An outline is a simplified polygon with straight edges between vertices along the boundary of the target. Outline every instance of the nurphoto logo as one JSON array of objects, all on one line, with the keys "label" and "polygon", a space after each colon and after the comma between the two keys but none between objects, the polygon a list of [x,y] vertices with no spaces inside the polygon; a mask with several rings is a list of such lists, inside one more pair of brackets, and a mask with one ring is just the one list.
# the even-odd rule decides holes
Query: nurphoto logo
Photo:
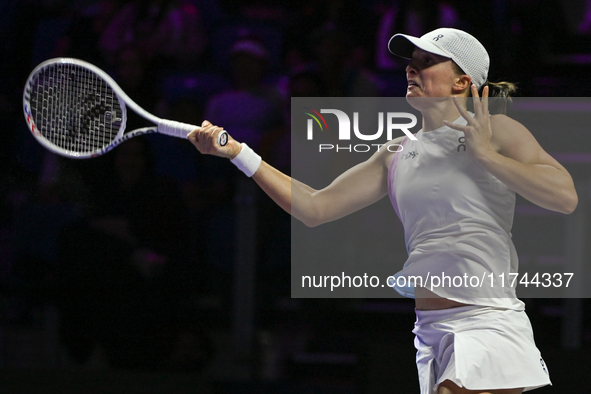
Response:
[{"label": "nurphoto logo", "polygon": [[[401,131],[412,140],[416,140],[416,138],[409,129],[413,128],[417,123],[417,119],[415,115],[411,113],[401,112],[377,112],[378,122],[377,130],[374,134],[361,133],[359,125],[359,112],[353,112],[353,123],[348,114],[341,110],[337,109],[321,109],[318,111],[307,107],[303,107],[307,112],[303,112],[310,117],[307,121],[307,140],[314,140],[314,129],[315,127],[322,132],[330,132],[326,119],[322,114],[331,114],[335,116],[338,123],[338,141],[351,141],[353,132],[354,137],[362,141],[375,141],[381,138],[385,130],[387,141],[393,140],[393,133],[396,129]],[[319,145],[319,152],[329,150],[355,152],[368,152],[374,147],[378,150],[385,144],[329,144],[323,143]],[[388,144],[387,149],[392,152],[402,151],[403,147],[398,144]]]}]

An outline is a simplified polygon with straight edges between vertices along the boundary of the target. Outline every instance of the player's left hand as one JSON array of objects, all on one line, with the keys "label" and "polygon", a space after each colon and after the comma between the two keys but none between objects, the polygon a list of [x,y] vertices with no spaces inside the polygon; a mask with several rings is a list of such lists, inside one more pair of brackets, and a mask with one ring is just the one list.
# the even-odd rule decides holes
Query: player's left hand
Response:
[{"label": "player's left hand", "polygon": [[448,127],[464,132],[466,141],[467,150],[470,155],[476,159],[493,151],[490,143],[492,136],[492,130],[488,107],[488,102],[489,86],[484,87],[482,94],[482,99],[480,99],[476,86],[472,84],[471,89],[474,106],[474,116],[472,117],[457,97],[453,97],[454,103],[461,115],[467,122],[466,126],[454,124],[446,120],[444,122]]}]

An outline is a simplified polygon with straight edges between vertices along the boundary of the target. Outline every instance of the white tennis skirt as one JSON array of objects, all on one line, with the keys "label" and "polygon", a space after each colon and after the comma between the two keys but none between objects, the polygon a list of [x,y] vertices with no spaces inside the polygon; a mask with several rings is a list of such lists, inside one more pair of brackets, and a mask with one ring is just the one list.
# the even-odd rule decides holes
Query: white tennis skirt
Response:
[{"label": "white tennis skirt", "polygon": [[450,380],[459,386],[474,390],[523,388],[527,391],[551,384],[547,368],[535,344],[531,324],[525,312],[491,307],[475,306],[468,306],[439,310],[416,310],[417,319],[414,330],[417,353],[417,365],[421,390],[421,394],[432,394],[436,392],[440,383],[446,380]]}]

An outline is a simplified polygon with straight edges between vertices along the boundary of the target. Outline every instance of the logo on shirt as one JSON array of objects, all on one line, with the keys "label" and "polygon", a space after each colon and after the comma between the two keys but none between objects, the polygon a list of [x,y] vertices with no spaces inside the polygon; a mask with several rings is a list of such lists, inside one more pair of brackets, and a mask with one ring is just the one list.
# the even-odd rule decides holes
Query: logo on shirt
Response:
[{"label": "logo on shirt", "polygon": [[546,374],[548,374],[548,372],[546,368],[544,360],[541,358],[540,357],[540,362],[543,369]]},{"label": "logo on shirt", "polygon": [[458,140],[459,144],[460,143],[457,148],[457,152],[464,151],[466,151],[465,138],[464,136],[460,137]]},{"label": "logo on shirt", "polygon": [[412,151],[405,154],[401,157],[402,160],[411,159],[413,159],[419,155],[420,154],[416,151]]}]

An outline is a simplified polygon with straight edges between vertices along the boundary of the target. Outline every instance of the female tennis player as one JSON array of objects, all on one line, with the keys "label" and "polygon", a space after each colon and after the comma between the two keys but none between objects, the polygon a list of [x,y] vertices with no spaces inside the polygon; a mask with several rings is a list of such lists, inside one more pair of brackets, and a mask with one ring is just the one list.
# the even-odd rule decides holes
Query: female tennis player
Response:
[{"label": "female tennis player", "polygon": [[[516,193],[544,208],[567,214],[573,212],[578,202],[572,178],[563,166],[546,153],[524,126],[504,115],[489,115],[489,96],[507,97],[513,87],[510,83],[488,84],[489,57],[481,42],[461,30],[443,28],[432,31],[419,38],[398,34],[389,41],[390,52],[410,60],[406,72],[408,83],[406,95],[408,102],[422,113],[422,128],[416,135],[417,140],[400,137],[388,143],[403,145],[403,153],[416,152],[409,156],[382,149],[367,160],[346,171],[324,189],[316,190],[281,173],[266,163],[247,146],[232,139],[224,148],[215,144],[217,134],[223,129],[204,121],[202,129],[191,132],[188,137],[200,152],[230,158],[246,175],[251,176],[270,197],[286,211],[309,226],[333,221],[375,202],[388,195],[403,224],[409,258],[397,276],[424,278],[427,274],[465,275],[516,273],[517,257],[510,235]],[[414,287],[396,288],[400,293],[415,299],[417,320],[414,328],[421,393],[519,393],[550,384],[547,368],[534,342],[532,329],[522,301],[516,298],[515,288],[499,286],[477,289],[466,287],[430,287],[425,283],[415,281]],[[474,112],[467,112],[468,101],[473,101]]]}]

